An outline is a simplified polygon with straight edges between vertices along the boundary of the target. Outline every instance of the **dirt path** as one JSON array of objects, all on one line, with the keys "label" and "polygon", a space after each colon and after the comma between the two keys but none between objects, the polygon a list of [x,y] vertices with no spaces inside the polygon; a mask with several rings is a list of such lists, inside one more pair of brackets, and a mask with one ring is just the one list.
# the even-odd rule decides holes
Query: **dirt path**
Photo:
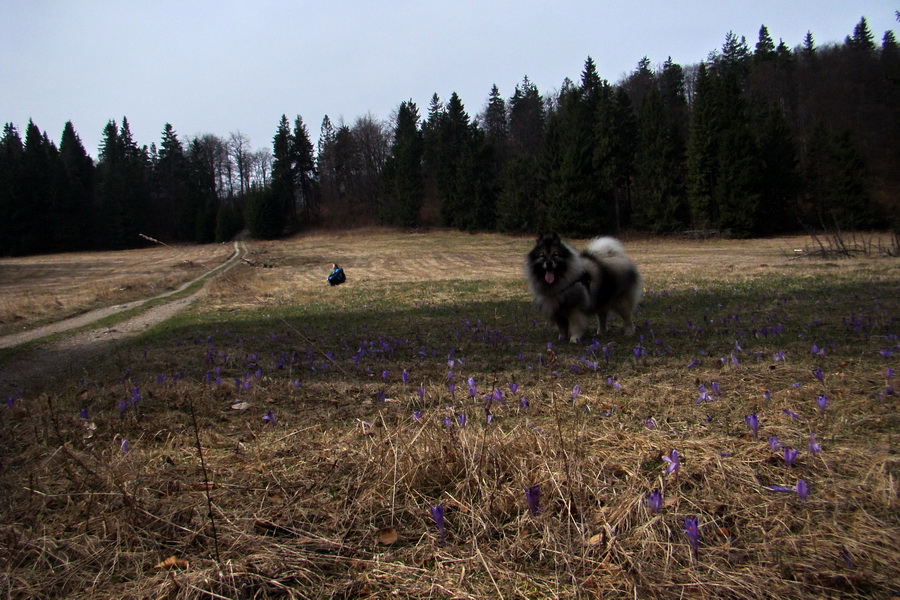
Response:
[{"label": "dirt path", "polygon": [[189,296],[158,304],[147,309],[134,316],[110,326],[81,329],[110,316],[141,307],[152,301],[162,300],[182,292],[193,284],[219,273],[223,273],[238,263],[245,253],[244,245],[235,241],[235,251],[227,261],[177,288],[154,297],[94,310],[71,318],[23,332],[0,337],[0,348],[10,348],[59,333],[79,329],[76,333],[51,342],[41,343],[21,356],[14,355],[10,359],[0,362],[0,395],[4,398],[35,391],[71,375],[83,364],[112,350],[120,342],[165,321],[187,309],[196,299],[205,286]]}]

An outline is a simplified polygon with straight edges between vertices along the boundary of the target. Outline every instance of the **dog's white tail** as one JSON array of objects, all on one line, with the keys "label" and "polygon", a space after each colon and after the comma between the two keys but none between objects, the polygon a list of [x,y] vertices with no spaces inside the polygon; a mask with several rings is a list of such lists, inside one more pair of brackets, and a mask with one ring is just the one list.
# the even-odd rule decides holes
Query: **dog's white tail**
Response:
[{"label": "dog's white tail", "polygon": [[624,247],[617,239],[610,237],[599,237],[591,241],[585,250],[592,255],[601,256],[625,256],[626,252]]}]

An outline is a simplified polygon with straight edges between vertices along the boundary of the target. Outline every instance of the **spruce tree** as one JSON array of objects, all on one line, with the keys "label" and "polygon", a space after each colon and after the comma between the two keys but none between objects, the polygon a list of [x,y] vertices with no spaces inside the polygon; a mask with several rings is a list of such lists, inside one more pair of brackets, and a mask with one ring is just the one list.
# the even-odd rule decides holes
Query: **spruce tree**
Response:
[{"label": "spruce tree", "polygon": [[497,225],[500,230],[514,232],[534,231],[542,221],[540,202],[542,196],[541,155],[544,142],[545,114],[543,99],[534,83],[526,76],[521,84],[517,85],[508,102],[509,112],[509,135],[508,156],[498,177]]},{"label": "spruce tree", "polygon": [[758,39],[753,56],[753,61],[758,64],[774,60],[776,56],[776,48],[772,39],[766,26],[762,25],[759,31]]},{"label": "spruce tree", "polygon": [[94,183],[94,162],[88,155],[71,121],[65,124],[60,143],[60,156],[64,177],[63,193],[65,197],[63,202],[67,208],[63,225],[66,250],[82,250],[90,247],[90,240],[95,227],[93,219]]},{"label": "spruce tree", "polygon": [[682,69],[669,59],[666,63],[655,88],[646,96],[639,113],[636,157],[635,164],[635,224],[639,227],[659,232],[669,232],[683,229],[689,223],[689,213],[685,191],[685,153],[684,122],[686,106]]},{"label": "spruce tree", "polygon": [[801,182],[798,167],[798,156],[793,134],[782,109],[774,105],[769,108],[759,136],[759,145],[761,161],[759,186],[760,198],[761,227],[757,227],[757,233],[769,233],[789,231],[797,226],[798,202],[801,189]]},{"label": "spruce tree", "polygon": [[282,235],[286,226],[294,227],[298,223],[297,208],[295,197],[295,184],[293,150],[294,143],[290,123],[285,115],[282,115],[273,142],[272,182],[268,193],[256,193],[252,195],[253,204],[252,209],[246,216],[247,223],[252,233],[266,239],[271,239]]},{"label": "spruce tree", "polygon": [[509,128],[506,103],[500,94],[499,89],[495,83],[490,91],[488,103],[481,118],[482,127],[485,133],[487,143],[494,148],[498,160],[502,161],[506,155],[509,135]]},{"label": "spruce tree", "polygon": [[424,196],[422,163],[423,157],[423,142],[419,124],[418,110],[413,100],[402,102],[398,110],[391,152],[382,172],[382,194],[383,200],[379,217],[383,223],[406,228],[417,227]]},{"label": "spruce tree", "polygon": [[874,37],[869,28],[866,17],[862,17],[855,27],[852,36],[848,36],[845,40],[845,45],[852,50],[868,53],[873,53],[875,49]]},{"label": "spruce tree", "polygon": [[307,224],[312,221],[316,213],[317,177],[313,147],[308,131],[300,115],[296,115],[293,133],[291,139],[291,158],[293,162],[294,184],[295,195],[302,209],[303,222]]},{"label": "spruce tree", "polygon": [[18,191],[23,210],[18,213],[17,224],[21,233],[20,237],[21,251],[26,254],[57,252],[64,250],[67,241],[65,227],[67,209],[63,192],[63,171],[57,148],[49,139],[33,122],[29,120],[25,136],[22,167],[22,185]]},{"label": "spruce tree", "polygon": [[699,68],[695,85],[693,106],[691,112],[689,141],[687,151],[687,187],[692,226],[699,229],[712,228],[718,219],[718,211],[713,196],[713,189],[717,175],[717,168],[715,159],[717,148],[715,133],[715,116],[713,83],[705,63],[701,63]]},{"label": "spruce tree", "polygon": [[201,201],[188,190],[189,174],[183,146],[171,124],[165,123],[154,172],[155,172],[157,196],[153,212],[152,231],[146,232],[159,239],[168,240],[191,241],[195,239],[196,223]]},{"label": "spruce tree", "polygon": [[3,129],[3,134],[0,138],[0,255],[16,255],[21,253],[18,236],[19,230],[18,223],[21,218],[20,213],[27,209],[20,192],[23,184],[22,177],[24,146],[17,129],[12,123],[5,123]]}]

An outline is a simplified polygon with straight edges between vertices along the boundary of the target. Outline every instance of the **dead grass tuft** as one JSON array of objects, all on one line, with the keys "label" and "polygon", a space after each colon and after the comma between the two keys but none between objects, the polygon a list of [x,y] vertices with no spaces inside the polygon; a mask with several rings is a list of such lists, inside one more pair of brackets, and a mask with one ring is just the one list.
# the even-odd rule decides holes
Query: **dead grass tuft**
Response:
[{"label": "dead grass tuft", "polygon": [[[438,233],[422,238],[378,233],[368,236],[303,237],[294,243],[257,247],[280,257],[271,270],[242,265],[218,280],[196,314],[95,365],[81,378],[0,409],[0,450],[3,454],[0,589],[4,597],[288,598],[890,598],[900,577],[898,410],[886,369],[896,367],[898,314],[896,266],[890,261],[857,259],[849,268],[810,262],[799,272],[783,250],[795,241],[634,242],[628,246],[646,275],[648,290],[640,311],[641,337],[616,334],[586,346],[551,344],[552,329],[532,312],[518,270],[528,239]],[[332,261],[347,268],[349,284],[331,290],[323,282]],[[699,518],[699,551],[695,557],[683,529],[685,517]],[[801,452],[790,468],[767,440],[772,436]],[[796,486],[799,479],[810,483],[809,498],[767,488]],[[540,511],[532,515],[524,493],[540,485]],[[439,504],[446,510],[443,540],[429,509]],[[666,476],[663,455],[680,453],[680,470]],[[652,514],[646,495],[660,490],[663,508]],[[753,437],[743,417],[757,414],[760,438]],[[807,450],[811,433],[823,448],[817,455]],[[821,394],[829,399],[823,412],[814,399]],[[712,401],[697,402],[703,384]],[[277,425],[261,418],[271,410]]]}]

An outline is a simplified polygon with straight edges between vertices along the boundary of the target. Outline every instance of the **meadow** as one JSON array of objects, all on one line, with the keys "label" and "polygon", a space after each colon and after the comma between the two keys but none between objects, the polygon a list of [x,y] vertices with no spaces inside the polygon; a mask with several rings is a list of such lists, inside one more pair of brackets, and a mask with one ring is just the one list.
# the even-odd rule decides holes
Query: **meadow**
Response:
[{"label": "meadow", "polygon": [[[900,417],[894,375],[900,365],[900,261],[881,252],[804,257],[813,246],[804,236],[754,240],[624,239],[646,281],[636,336],[627,336],[616,318],[607,337],[563,344],[531,305],[521,268],[532,238],[447,232],[401,233],[374,230],[354,233],[315,233],[275,242],[247,242],[249,260],[211,282],[189,312],[152,329],[60,384],[7,400],[0,410],[0,597],[7,598],[895,598],[900,596]],[[332,288],[324,280],[335,261],[347,270],[348,283]]]}]

